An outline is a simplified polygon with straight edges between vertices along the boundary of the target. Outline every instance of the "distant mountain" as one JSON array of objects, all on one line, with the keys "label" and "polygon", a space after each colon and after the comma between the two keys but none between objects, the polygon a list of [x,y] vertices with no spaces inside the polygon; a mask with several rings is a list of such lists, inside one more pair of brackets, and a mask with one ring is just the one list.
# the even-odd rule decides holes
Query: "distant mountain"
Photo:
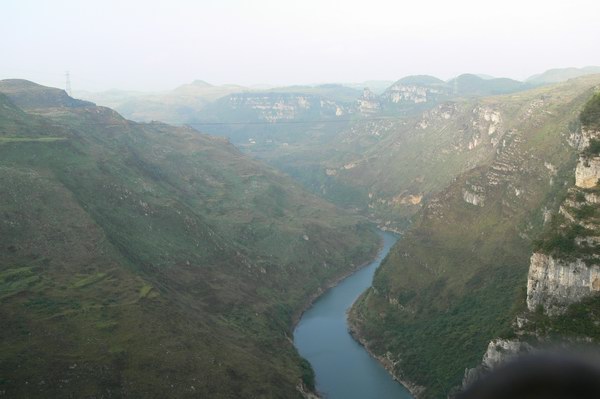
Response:
[{"label": "distant mountain", "polygon": [[532,85],[507,78],[496,78],[486,79],[473,74],[463,74],[447,82],[447,86],[452,90],[453,95],[458,96],[477,97],[504,94],[525,90],[532,87]]},{"label": "distant mountain", "polygon": [[600,73],[600,66],[589,66],[582,68],[567,68],[551,69],[541,74],[533,75],[525,81],[532,84],[540,84],[557,83],[581,76]]},{"label": "distant mountain", "polygon": [[450,90],[445,83],[441,80],[432,76],[424,75],[414,75],[401,78],[383,92],[380,97],[382,105],[383,112],[387,114],[407,113],[416,112],[432,107],[450,97]]},{"label": "distant mountain", "polygon": [[389,80],[369,80],[369,81],[350,83],[343,83],[344,86],[359,90],[366,88],[368,88],[374,92],[374,93],[379,94],[383,93],[388,87],[394,83],[393,81]]},{"label": "distant mountain", "polygon": [[267,92],[278,93],[291,93],[296,94],[317,95],[329,100],[340,102],[352,103],[361,95],[363,88],[358,89],[352,88],[339,84],[320,84],[322,85],[308,86],[293,86],[277,87],[267,90]]},{"label": "distant mountain", "polygon": [[[127,117],[139,121],[157,120],[180,124],[190,124],[211,129],[212,133],[231,137],[235,144],[240,144],[261,135],[260,130],[252,126],[257,123],[302,122],[336,119],[342,121],[355,117],[379,115],[384,116],[398,116],[417,113],[455,97],[474,97],[508,93],[527,89],[530,85],[508,79],[484,79],[474,75],[462,75],[448,82],[429,75],[415,75],[402,78],[391,84],[385,81],[373,81],[362,84],[335,84],[305,85],[264,88],[251,88],[235,85],[225,85],[215,86],[201,80],[180,86],[168,92],[146,94],[112,91],[101,93],[82,93],[84,97],[102,105],[113,107]],[[265,133],[271,135],[278,128],[267,127]],[[281,136],[290,136],[288,129],[280,129]],[[365,88],[372,94],[368,99],[363,98]],[[243,129],[232,127],[232,123],[238,125],[246,123]],[[219,126],[216,130],[209,126]]]},{"label": "distant mountain", "polygon": [[0,392],[7,397],[264,397],[303,398],[303,391],[315,390],[311,367],[299,357],[291,342],[292,323],[310,298],[326,285],[369,259],[377,248],[377,236],[362,218],[345,213],[311,194],[284,175],[244,155],[223,138],[207,136],[189,128],[178,128],[162,123],[136,123],[125,119],[113,110],[68,98],[62,91],[25,81],[0,81],[0,289]]},{"label": "distant mountain", "polygon": [[201,80],[196,80],[191,83],[182,85],[165,94],[167,98],[171,97],[184,96],[198,99],[201,98],[208,102],[219,98],[231,92],[241,92],[249,90],[243,86],[230,84],[215,86]]},{"label": "distant mountain", "polygon": [[497,77],[491,76],[493,75],[481,74],[476,74],[477,77],[487,80],[491,79],[495,79]]},{"label": "distant mountain", "polygon": [[444,85],[444,81],[435,77],[428,75],[410,75],[412,76],[407,76],[398,80],[396,84],[410,85],[427,86]]},{"label": "distant mountain", "polygon": [[138,121],[148,121],[157,120],[175,123],[181,123],[191,119],[206,105],[231,93],[250,91],[246,88],[238,85],[223,85],[215,86],[201,80],[197,80],[189,84],[182,85],[170,91],[155,93],[144,93],[113,90],[105,92],[96,93],[84,92],[78,93],[83,97],[103,106],[114,108],[120,112],[126,117]]},{"label": "distant mountain", "polygon": [[423,111],[443,102],[458,97],[479,97],[510,93],[529,89],[532,85],[505,78],[482,77],[471,74],[464,74],[445,82],[433,76],[423,75],[407,76],[397,81],[383,92],[380,97],[382,112],[387,115],[408,114]]}]

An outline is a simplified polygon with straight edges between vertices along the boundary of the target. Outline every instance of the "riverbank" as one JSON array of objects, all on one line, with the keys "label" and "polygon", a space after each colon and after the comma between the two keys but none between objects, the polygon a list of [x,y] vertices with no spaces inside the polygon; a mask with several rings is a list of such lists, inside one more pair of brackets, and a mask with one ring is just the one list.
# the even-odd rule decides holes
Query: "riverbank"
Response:
[{"label": "riverbank", "polygon": [[361,399],[367,397],[375,397],[383,399],[412,399],[410,392],[390,376],[389,372],[374,358],[366,351],[364,346],[351,335],[348,329],[347,311],[358,297],[371,285],[374,273],[397,240],[399,236],[385,232],[379,231],[382,243],[375,257],[367,264],[356,267],[349,273],[331,284],[331,288],[322,290],[314,299],[318,299],[303,313],[294,331],[294,344],[301,356],[310,362],[316,377],[316,391],[333,399]]},{"label": "riverbank", "polygon": [[410,381],[396,373],[395,368],[395,363],[389,358],[375,354],[369,346],[368,342],[364,337],[360,335],[359,329],[355,321],[352,316],[352,309],[348,313],[348,330],[351,336],[368,352],[370,356],[377,360],[386,370],[391,375],[393,379],[397,381],[407,389],[415,399],[419,399],[420,395],[424,392],[425,388]]},{"label": "riverbank", "polygon": [[[311,308],[316,300],[320,298],[325,293],[339,284],[344,280],[363,268],[369,265],[376,260],[380,252],[383,250],[385,241],[381,236],[376,250],[371,254],[370,259],[366,261],[334,278],[318,288],[318,290],[309,296],[304,304],[294,315],[292,319],[291,331],[294,331],[305,312]],[[312,390],[303,383],[300,382],[297,389],[305,399],[322,399],[318,392]],[[293,345],[293,338],[289,338],[290,341]]]},{"label": "riverbank", "polygon": [[358,271],[374,262],[384,247],[384,239],[380,236],[379,245],[370,258],[370,259],[349,270],[327,282],[319,288],[316,292],[309,296],[304,305],[296,312],[292,318],[291,330],[293,331],[296,327],[302,316],[314,303],[320,297],[329,290],[337,285],[344,280]]}]

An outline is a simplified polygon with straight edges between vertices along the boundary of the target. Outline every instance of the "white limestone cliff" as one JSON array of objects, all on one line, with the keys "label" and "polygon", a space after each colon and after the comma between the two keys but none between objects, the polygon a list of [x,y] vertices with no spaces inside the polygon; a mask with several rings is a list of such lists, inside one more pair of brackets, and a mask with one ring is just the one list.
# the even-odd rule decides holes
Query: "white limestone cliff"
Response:
[{"label": "white limestone cliff", "polygon": [[527,286],[527,307],[531,312],[542,306],[545,313],[552,315],[561,313],[567,306],[600,291],[600,267],[596,265],[588,265],[580,259],[569,261],[555,259],[550,255],[535,252],[531,258]]}]

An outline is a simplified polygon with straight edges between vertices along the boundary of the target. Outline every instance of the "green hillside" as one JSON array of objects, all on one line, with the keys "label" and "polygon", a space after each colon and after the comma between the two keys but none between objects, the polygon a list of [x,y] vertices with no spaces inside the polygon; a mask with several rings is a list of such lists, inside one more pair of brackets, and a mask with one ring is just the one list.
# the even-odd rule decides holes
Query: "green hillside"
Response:
[{"label": "green hillside", "polygon": [[506,132],[495,152],[476,167],[460,175],[442,192],[431,197],[413,226],[390,253],[376,274],[373,285],[354,306],[351,316],[353,324],[376,354],[385,355],[395,364],[394,372],[403,379],[426,388],[419,397],[430,398],[446,397],[454,387],[460,385],[466,368],[480,363],[482,354],[492,338],[510,336],[515,315],[525,307],[525,292],[527,275],[534,239],[540,235],[544,221],[544,211],[556,210],[564,197],[573,177],[577,151],[568,144],[569,137],[579,128],[577,116],[600,82],[597,76],[508,96],[486,99],[485,103],[499,107]]},{"label": "green hillside", "polygon": [[[310,297],[322,286],[370,258],[377,245],[377,237],[361,219],[342,212],[300,188],[288,178],[270,168],[241,154],[228,141],[160,123],[139,124],[128,121],[112,110],[88,104],[52,102],[64,92],[23,81],[0,81],[0,120],[0,319],[0,391],[11,397],[299,397],[298,384],[311,384],[311,371],[296,353],[290,341],[292,321]],[[50,99],[41,105],[32,89]]]}]

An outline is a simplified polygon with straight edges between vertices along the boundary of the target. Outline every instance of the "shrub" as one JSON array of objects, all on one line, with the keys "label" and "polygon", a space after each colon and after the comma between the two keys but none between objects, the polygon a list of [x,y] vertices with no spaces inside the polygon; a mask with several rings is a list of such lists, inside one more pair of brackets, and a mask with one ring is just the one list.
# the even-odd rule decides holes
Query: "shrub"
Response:
[{"label": "shrub", "polygon": [[580,120],[583,126],[590,128],[600,128],[600,93],[597,93],[587,102],[582,111],[580,115]]},{"label": "shrub", "polygon": [[589,146],[584,150],[584,156],[591,157],[600,155],[600,140],[596,139],[591,139],[590,142]]}]

